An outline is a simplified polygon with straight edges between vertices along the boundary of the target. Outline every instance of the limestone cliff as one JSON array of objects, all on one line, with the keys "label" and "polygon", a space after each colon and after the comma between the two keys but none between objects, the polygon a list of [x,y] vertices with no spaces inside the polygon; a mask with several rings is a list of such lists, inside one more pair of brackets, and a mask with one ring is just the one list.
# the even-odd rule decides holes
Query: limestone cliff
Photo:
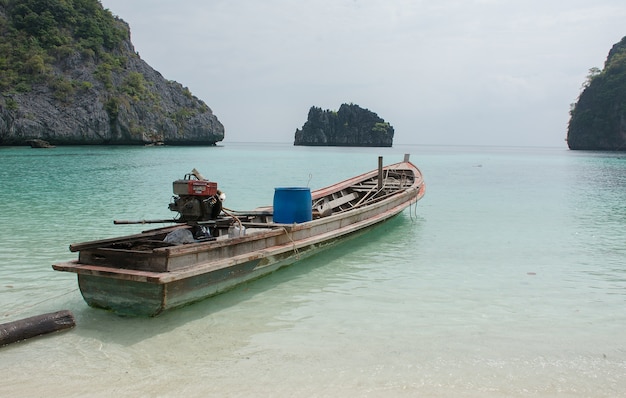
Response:
[{"label": "limestone cliff", "polygon": [[179,83],[167,80],[139,57],[130,41],[130,28],[124,21],[115,17],[96,0],[0,0],[0,91],[0,145],[25,145],[28,140],[41,139],[53,144],[140,144],[160,142],[173,145],[212,145],[224,139],[224,128],[208,106]]},{"label": "limestone cliff", "polygon": [[354,104],[342,104],[338,111],[324,110],[314,106],[310,108],[307,120],[301,129],[296,129],[294,145],[298,146],[352,146],[375,147],[391,147],[393,143],[394,128],[375,113]]},{"label": "limestone cliff", "polygon": [[567,140],[569,148],[573,150],[597,150],[626,151],[626,36],[619,43],[615,44],[609,52],[603,70],[592,68],[577,102],[571,109]]}]

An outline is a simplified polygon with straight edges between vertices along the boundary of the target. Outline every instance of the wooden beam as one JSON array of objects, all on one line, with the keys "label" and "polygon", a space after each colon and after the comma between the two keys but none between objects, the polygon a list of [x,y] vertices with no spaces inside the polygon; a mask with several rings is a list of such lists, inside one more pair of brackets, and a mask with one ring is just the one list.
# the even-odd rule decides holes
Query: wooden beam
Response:
[{"label": "wooden beam", "polygon": [[41,335],[47,334],[53,332],[71,328],[75,326],[75,319],[70,311],[65,310],[56,312],[44,314],[23,319],[3,324],[0,325],[0,346],[9,344]]},{"label": "wooden beam", "polygon": [[383,176],[383,158],[384,157],[380,156],[378,158],[378,190],[381,190],[382,188]]}]

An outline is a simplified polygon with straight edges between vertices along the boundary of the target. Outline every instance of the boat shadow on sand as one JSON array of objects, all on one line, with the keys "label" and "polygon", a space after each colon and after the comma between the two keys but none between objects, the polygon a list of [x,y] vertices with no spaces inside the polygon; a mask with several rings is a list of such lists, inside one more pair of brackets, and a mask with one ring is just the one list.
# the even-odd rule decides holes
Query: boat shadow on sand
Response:
[{"label": "boat shadow on sand", "polygon": [[[128,346],[169,333],[177,329],[184,333],[197,334],[197,330],[203,330],[203,333],[220,335],[238,327],[232,323],[242,319],[240,312],[245,313],[245,322],[253,327],[243,325],[238,331],[240,339],[245,340],[254,334],[276,328],[276,319],[285,312],[294,309],[293,304],[302,301],[301,297],[308,292],[322,290],[342,279],[349,279],[361,270],[338,260],[347,256],[354,255],[372,245],[378,249],[384,239],[394,239],[394,234],[405,234],[407,228],[412,229],[416,224],[405,214],[395,218],[384,224],[375,227],[366,234],[361,234],[310,257],[258,279],[247,282],[223,293],[162,314],[156,317],[125,317],[103,310],[84,306],[74,313],[78,324],[73,333],[85,339],[94,339],[102,342]],[[233,311],[237,307],[242,307],[231,317],[225,318],[217,314],[226,311]],[[301,284],[302,290],[294,288],[293,284]],[[317,273],[313,278],[310,273]]]}]

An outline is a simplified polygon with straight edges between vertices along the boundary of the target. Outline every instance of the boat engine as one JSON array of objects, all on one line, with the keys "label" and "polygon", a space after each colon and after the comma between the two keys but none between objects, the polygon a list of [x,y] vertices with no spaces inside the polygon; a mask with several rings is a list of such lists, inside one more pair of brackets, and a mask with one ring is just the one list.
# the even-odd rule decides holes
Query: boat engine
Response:
[{"label": "boat engine", "polygon": [[190,173],[185,175],[183,179],[177,180],[173,182],[173,191],[174,195],[169,205],[169,210],[178,212],[180,215],[179,221],[183,222],[194,221],[205,221],[217,219],[222,209],[222,202],[226,196],[217,189],[217,183],[208,181],[195,169]]}]

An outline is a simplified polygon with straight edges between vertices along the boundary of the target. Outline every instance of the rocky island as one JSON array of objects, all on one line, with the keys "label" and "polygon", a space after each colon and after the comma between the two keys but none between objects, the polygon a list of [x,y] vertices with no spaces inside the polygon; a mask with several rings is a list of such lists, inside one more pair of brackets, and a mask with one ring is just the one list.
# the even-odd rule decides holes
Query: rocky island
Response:
[{"label": "rocky island", "polygon": [[0,120],[0,145],[23,145],[41,140],[51,145],[130,144],[212,145],[224,139],[224,127],[206,104],[179,83],[168,80],[142,60],[130,41],[130,26],[104,9],[98,0],[5,0],[0,3]]},{"label": "rocky island", "polygon": [[310,108],[307,120],[301,129],[296,129],[294,145],[299,146],[350,146],[373,147],[391,147],[393,143],[394,130],[392,126],[370,110],[362,108],[354,104],[342,104],[338,111],[324,110],[314,106]]},{"label": "rocky island", "polygon": [[593,150],[626,151],[626,36],[621,41],[613,46],[609,52],[602,70],[595,68],[591,69],[577,102],[571,106],[567,138],[568,147],[573,150]]}]

